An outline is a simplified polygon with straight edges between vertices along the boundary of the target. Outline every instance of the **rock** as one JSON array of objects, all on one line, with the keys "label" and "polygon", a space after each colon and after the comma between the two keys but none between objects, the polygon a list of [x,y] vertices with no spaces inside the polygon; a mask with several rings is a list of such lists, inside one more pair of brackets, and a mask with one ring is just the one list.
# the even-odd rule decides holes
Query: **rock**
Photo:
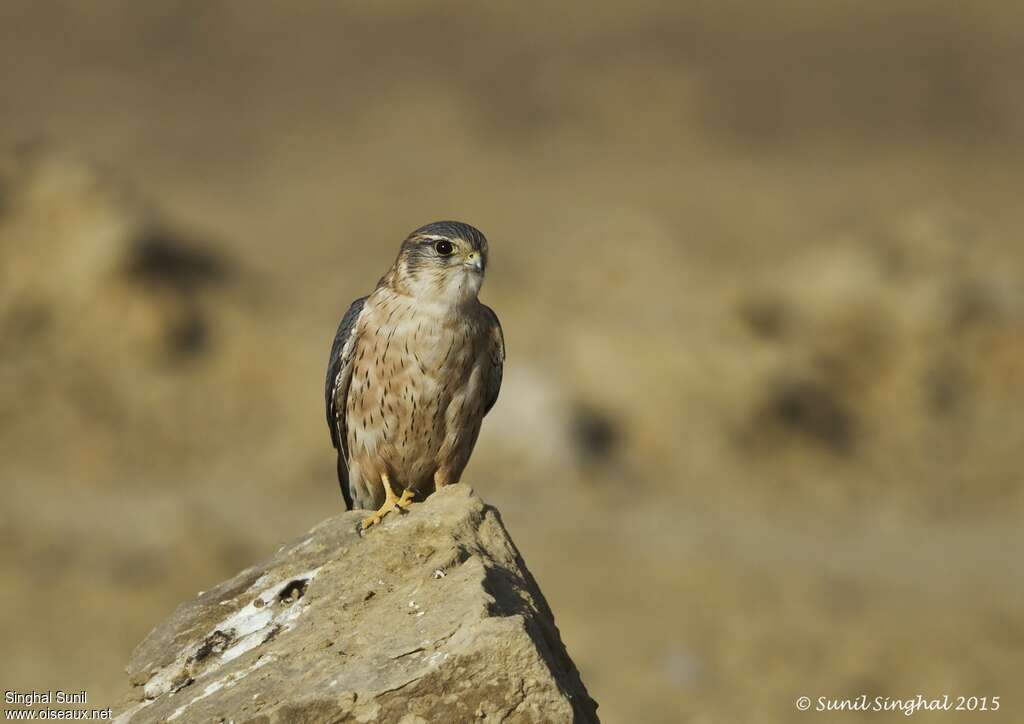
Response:
[{"label": "rock", "polygon": [[356,528],[364,512],[347,512],[324,521],[299,540],[281,548],[267,563],[250,568],[181,606],[137,647],[127,667],[133,688],[121,706],[120,722],[339,722],[346,721],[421,722],[597,722],[596,703],[589,696],[561,640],[548,605],[495,511],[463,484],[446,487],[404,515],[393,514],[361,537]]}]

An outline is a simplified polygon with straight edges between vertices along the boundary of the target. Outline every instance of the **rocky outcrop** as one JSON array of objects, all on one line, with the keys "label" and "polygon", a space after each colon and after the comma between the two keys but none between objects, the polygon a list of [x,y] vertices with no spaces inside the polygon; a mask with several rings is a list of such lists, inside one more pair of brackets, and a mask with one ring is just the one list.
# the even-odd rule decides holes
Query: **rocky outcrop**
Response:
[{"label": "rocky outcrop", "polygon": [[182,605],[138,646],[127,666],[132,688],[122,707],[121,722],[402,722],[597,722],[596,709],[562,643],[550,609],[494,509],[486,505],[464,484],[443,489],[405,515],[391,515],[380,525],[360,536],[356,526],[364,513],[353,511],[330,518],[259,566],[253,567]]}]

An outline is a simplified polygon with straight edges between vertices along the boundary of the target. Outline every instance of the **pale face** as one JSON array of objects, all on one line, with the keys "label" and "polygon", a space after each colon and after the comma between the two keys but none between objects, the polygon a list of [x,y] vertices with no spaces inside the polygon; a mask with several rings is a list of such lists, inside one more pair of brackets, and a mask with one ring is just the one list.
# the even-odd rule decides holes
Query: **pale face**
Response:
[{"label": "pale face", "polygon": [[457,305],[476,297],[482,285],[487,262],[487,250],[485,242],[481,247],[461,238],[431,234],[422,234],[410,238],[404,243],[396,266],[402,286],[414,297],[447,305]]}]

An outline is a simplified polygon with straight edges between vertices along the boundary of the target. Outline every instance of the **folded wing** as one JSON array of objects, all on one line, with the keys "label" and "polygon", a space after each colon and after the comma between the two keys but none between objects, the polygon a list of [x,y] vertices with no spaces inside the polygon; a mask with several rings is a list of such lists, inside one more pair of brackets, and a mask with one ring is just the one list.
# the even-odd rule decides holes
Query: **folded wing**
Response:
[{"label": "folded wing", "polygon": [[346,404],[352,371],[352,362],[356,346],[358,323],[366,298],[354,300],[342,319],[332,345],[326,376],[325,388],[326,415],[333,446],[338,450],[337,472],[342,493],[348,509],[352,509],[352,500],[348,482]]}]

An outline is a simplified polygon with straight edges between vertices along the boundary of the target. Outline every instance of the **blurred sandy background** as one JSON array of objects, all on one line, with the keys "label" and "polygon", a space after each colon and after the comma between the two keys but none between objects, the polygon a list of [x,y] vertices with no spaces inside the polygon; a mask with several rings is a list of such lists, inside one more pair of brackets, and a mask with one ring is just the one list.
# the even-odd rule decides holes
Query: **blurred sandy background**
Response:
[{"label": "blurred sandy background", "polygon": [[[500,511],[555,610],[564,638],[607,722],[813,721],[793,710],[796,696],[1002,695],[1004,710],[983,720],[1024,720],[1018,692],[1024,659],[1024,580],[1021,575],[1024,444],[1024,93],[1024,11],[1015,3],[703,3],[151,2],[11,2],[0,3],[0,562],[0,680],[5,689],[87,689],[97,707],[115,699],[130,649],[180,601],[247,566],[341,507],[322,407],[323,368],[336,324],[350,300],[369,291],[408,231],[435,218],[463,218],[489,234],[493,260],[482,298],[499,312],[509,347],[505,386],[464,479]],[[904,720],[900,714],[846,715],[840,721]]]}]

